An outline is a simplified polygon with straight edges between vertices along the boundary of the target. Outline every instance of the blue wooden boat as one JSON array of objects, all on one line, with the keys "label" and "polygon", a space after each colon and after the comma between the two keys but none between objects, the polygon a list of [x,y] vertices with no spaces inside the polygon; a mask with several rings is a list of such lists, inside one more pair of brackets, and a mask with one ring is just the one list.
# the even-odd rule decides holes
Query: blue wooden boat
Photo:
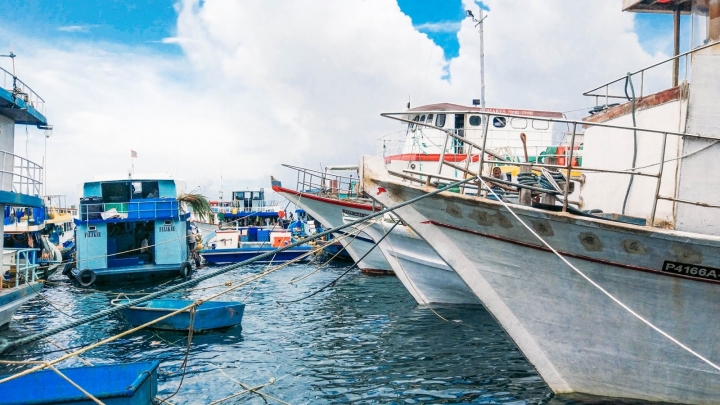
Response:
[{"label": "blue wooden boat", "polygon": [[[200,331],[225,328],[241,324],[245,305],[240,302],[229,302],[209,301],[200,305],[195,313],[194,331]],[[152,300],[121,310],[122,315],[128,323],[135,326],[144,324],[172,312],[192,304],[192,300],[167,300]],[[150,328],[166,330],[188,330],[190,322],[190,311],[188,310],[154,324]],[[127,302],[124,298],[110,302],[115,306]]]},{"label": "blue wooden boat", "polygon": [[[157,375],[158,361],[77,367],[61,369],[61,372],[85,390],[106,404],[120,405],[129,404],[136,405],[145,404],[150,405],[157,392]],[[89,398],[52,370],[42,370],[11,380],[0,385],[0,402],[5,405],[26,404],[95,404]]]},{"label": "blue wooden boat", "polygon": [[[282,228],[254,227],[239,227],[235,229],[218,230],[210,233],[205,237],[202,243],[205,248],[198,252],[209,264],[227,264],[240,262],[268,252],[272,252],[283,246],[295,241],[295,235],[291,232]],[[287,250],[277,253],[257,262],[258,263],[282,263],[297,259],[304,255],[299,261],[309,261],[313,256],[306,254],[312,250],[312,246],[304,244]]]}]

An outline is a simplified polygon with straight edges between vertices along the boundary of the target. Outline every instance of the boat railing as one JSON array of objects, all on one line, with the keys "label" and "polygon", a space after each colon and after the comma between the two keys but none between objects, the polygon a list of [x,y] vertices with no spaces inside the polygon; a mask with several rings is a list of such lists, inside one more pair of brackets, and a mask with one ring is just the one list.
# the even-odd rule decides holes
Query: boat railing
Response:
[{"label": "boat railing", "polygon": [[284,166],[297,171],[297,181],[296,190],[305,193],[329,196],[344,199],[351,199],[358,198],[358,186],[359,178],[351,176],[344,176],[331,173],[324,171],[320,171],[283,164]]},{"label": "boat railing", "polygon": [[175,199],[146,199],[142,200],[132,200],[128,202],[114,203],[109,202],[99,203],[80,203],[80,221],[98,221],[124,219],[132,220],[149,219],[173,219],[178,217],[179,213],[179,202]]},{"label": "boat railing", "polygon": [[233,213],[234,210],[235,213],[264,212],[273,212],[279,210],[280,202],[277,200],[273,200],[253,201],[252,206],[248,207],[244,206],[243,200],[239,200],[237,204],[233,202],[228,202],[221,205],[211,207],[214,213]]},{"label": "boat railing", "polygon": [[[625,84],[625,81],[637,75],[640,75],[639,89],[639,93],[636,93],[636,98],[640,99],[647,93],[645,88],[646,84],[646,76],[650,70],[661,66],[667,63],[677,61],[675,68],[677,71],[680,59],[684,58],[684,72],[689,72],[688,66],[691,54],[718,45],[720,42],[716,41],[663,60],[641,69],[606,83],[583,93],[583,96],[591,97],[595,97],[595,105],[600,106],[607,107],[611,106],[611,101],[616,100],[627,100],[628,97],[624,94],[611,94],[611,86],[616,85]],[[673,87],[679,85],[674,78]],[[600,100],[604,100],[604,104],[600,104]]]},{"label": "boat railing", "polygon": [[36,110],[45,116],[45,101],[26,84],[10,72],[0,67],[0,72],[3,77],[3,88],[10,92],[15,98],[20,99],[31,106]]},{"label": "boat railing", "polygon": [[[512,162],[516,166],[527,167],[528,171],[545,169],[550,172],[561,172],[564,178],[571,180],[573,174],[586,172],[605,173],[655,178],[655,188],[648,223],[652,226],[663,226],[662,220],[659,224],[655,223],[658,201],[664,200],[682,204],[689,204],[709,208],[720,208],[720,205],[680,199],[660,194],[668,136],[674,136],[717,141],[716,138],[701,135],[592,122],[553,118],[543,118],[535,117],[534,119],[569,125],[571,129],[568,143],[564,146],[567,151],[562,163]],[[661,137],[657,163],[622,170],[606,169],[596,167],[574,166],[578,153],[576,142],[580,134],[577,130],[584,127],[602,127],[626,131],[631,137],[634,131]],[[445,131],[446,141],[456,139],[468,145],[467,154],[471,156],[478,156],[477,160],[466,159],[462,165],[439,158],[444,164],[468,176],[480,175],[483,180],[503,183],[504,181],[483,175],[485,169],[495,165],[508,163],[503,156],[498,155],[486,147],[487,138],[487,129],[485,125],[480,143],[476,143],[459,136],[453,131]],[[564,181],[559,190],[549,190],[522,184],[506,182],[519,189],[527,189],[537,192],[541,192],[561,198],[563,212],[567,212],[571,181]],[[401,173],[390,172],[392,174],[408,180],[428,185],[432,184],[431,178],[448,181],[447,176],[442,176],[439,168],[438,173],[423,172],[424,180]],[[444,111],[444,113],[485,115],[484,121],[491,116],[503,116],[508,118],[521,117],[517,115],[469,111]],[[414,123],[402,117],[407,113],[383,113],[382,116],[408,123]],[[654,166],[657,170],[649,171]],[[425,125],[420,122],[415,125]]]},{"label": "boat railing", "polygon": [[42,176],[43,168],[39,165],[29,160],[22,157],[6,151],[0,151],[0,159],[2,162],[0,166],[0,186],[2,191],[35,196],[39,196],[42,188]]},{"label": "boat railing", "polygon": [[[14,278],[15,288],[24,283],[33,282],[37,280],[36,270],[38,266],[37,261],[37,254],[40,249],[34,248],[24,248],[20,249],[4,249],[4,253],[13,253],[10,262],[3,262],[3,268],[1,277],[3,282],[7,282],[12,283]],[[0,289],[2,289],[2,282],[0,282]]]}]

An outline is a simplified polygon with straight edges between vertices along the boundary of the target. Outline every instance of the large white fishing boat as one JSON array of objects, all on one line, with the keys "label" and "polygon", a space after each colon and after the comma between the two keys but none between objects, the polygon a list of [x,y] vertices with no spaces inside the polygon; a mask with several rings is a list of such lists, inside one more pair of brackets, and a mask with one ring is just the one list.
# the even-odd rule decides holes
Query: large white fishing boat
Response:
[{"label": "large white fishing boat", "polygon": [[[538,117],[532,119],[571,126],[567,156],[563,163],[523,160],[513,164],[563,175],[549,188],[530,182],[511,184],[520,190],[518,203],[483,198],[469,188],[440,193],[394,211],[402,221],[423,237],[462,278],[513,339],[555,393],[578,392],[597,395],[679,403],[716,404],[720,395],[720,348],[713,339],[720,333],[720,246],[719,215],[720,180],[707,174],[720,171],[720,98],[720,44],[720,2],[696,0],[625,0],[622,7],[629,11],[672,11],[676,17],[676,45],[679,37],[679,13],[692,12],[695,43],[691,51],[666,60],[675,65],[672,88],[648,95],[644,94],[653,65],[585,93],[602,102],[585,121]],[[361,158],[362,189],[385,206],[392,206],[434,190],[433,185],[480,174],[476,188],[498,180],[488,175],[492,167],[506,163],[488,154],[485,135],[477,142],[464,141],[464,154],[477,157],[477,164],[453,165],[459,175],[433,174],[388,170],[384,158]],[[482,123],[523,118],[515,113],[466,109],[452,112],[474,116]],[[582,167],[572,168],[580,128],[585,128]],[[678,83],[679,60],[685,56],[689,81]],[[611,106],[612,97],[630,99],[622,105]],[[446,141],[458,140],[458,132],[446,131]],[[574,205],[570,198],[573,182],[579,196]],[[403,120],[406,113],[386,114]],[[612,92],[616,88],[627,89],[627,94]],[[582,211],[571,206],[594,209]]]}]

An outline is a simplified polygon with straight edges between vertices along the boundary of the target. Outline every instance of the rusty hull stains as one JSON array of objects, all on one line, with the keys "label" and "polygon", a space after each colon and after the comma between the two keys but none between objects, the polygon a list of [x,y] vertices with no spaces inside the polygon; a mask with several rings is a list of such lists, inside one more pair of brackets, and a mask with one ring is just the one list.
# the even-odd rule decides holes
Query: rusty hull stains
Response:
[{"label": "rusty hull stains", "polygon": [[495,214],[490,214],[484,211],[479,210],[475,209],[470,213],[469,218],[475,220],[479,225],[484,226],[490,226],[497,225],[505,229],[513,227],[511,221],[505,216],[502,213],[498,212]]},{"label": "rusty hull stains", "polygon": [[625,251],[630,254],[647,255],[647,250],[644,245],[640,242],[636,240],[631,239],[627,239],[622,242],[622,246]]},{"label": "rusty hull stains", "polygon": [[703,263],[703,256],[701,252],[692,248],[690,245],[673,244],[671,248],[672,252],[675,256],[678,262],[684,263],[701,264]]},{"label": "rusty hull stains", "polygon": [[554,231],[549,221],[540,219],[536,220],[530,219],[531,224],[533,229],[541,236],[548,237],[554,236]]},{"label": "rusty hull stains", "polygon": [[598,252],[603,250],[603,244],[600,240],[595,234],[589,232],[579,233],[578,237],[583,247],[588,251],[598,251]]},{"label": "rusty hull stains", "polygon": [[462,212],[459,206],[453,202],[449,201],[446,201],[446,207],[445,211],[450,215],[455,218],[461,218],[463,217]]}]

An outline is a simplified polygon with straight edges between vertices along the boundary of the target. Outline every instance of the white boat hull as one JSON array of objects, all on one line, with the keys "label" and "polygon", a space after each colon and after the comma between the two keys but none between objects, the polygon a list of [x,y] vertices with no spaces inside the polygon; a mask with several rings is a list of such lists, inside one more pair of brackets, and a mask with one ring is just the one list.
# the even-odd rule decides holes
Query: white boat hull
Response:
[{"label": "white boat hull", "polygon": [[[343,218],[343,210],[355,212],[365,215],[373,213],[372,206],[354,203],[308,194],[301,194],[296,191],[273,185],[273,190],[303,209],[323,224],[332,228],[344,225]],[[361,230],[362,226],[347,228],[342,232],[335,234],[352,258],[358,265],[362,272],[375,274],[392,274],[392,268],[373,240],[368,234]],[[364,256],[363,260],[358,260]]]},{"label": "white boat hull", "polygon": [[[397,276],[419,305],[437,304],[450,304],[479,305],[479,301],[472,291],[450,266],[445,263],[430,246],[411,229],[399,223],[378,245]],[[378,241],[392,228],[393,224],[377,221],[364,230],[373,240]]]},{"label": "white boat hull", "polygon": [[0,312],[0,328],[8,323],[9,323],[16,312],[22,305],[34,297],[42,287],[42,284],[38,282],[33,282],[26,284],[19,285],[21,286],[0,290]]},{"label": "white boat hull", "polygon": [[[451,193],[442,193],[397,210],[396,214],[423,237],[460,276],[504,328],[555,393],[579,392],[595,395],[684,403],[715,404],[720,396],[720,372],[661,335],[617,304],[565,264],[536,238],[498,202]],[[720,334],[720,274],[711,269],[720,269],[720,238],[647,228],[514,206],[520,218],[577,267],[611,294],[656,326],[716,364],[720,363],[720,347],[715,340]],[[366,192],[388,207],[431,191],[390,179],[381,159],[364,158],[363,183]],[[706,279],[668,269],[668,263],[690,263],[687,272],[704,270]],[[707,278],[711,270],[718,280]]]}]

